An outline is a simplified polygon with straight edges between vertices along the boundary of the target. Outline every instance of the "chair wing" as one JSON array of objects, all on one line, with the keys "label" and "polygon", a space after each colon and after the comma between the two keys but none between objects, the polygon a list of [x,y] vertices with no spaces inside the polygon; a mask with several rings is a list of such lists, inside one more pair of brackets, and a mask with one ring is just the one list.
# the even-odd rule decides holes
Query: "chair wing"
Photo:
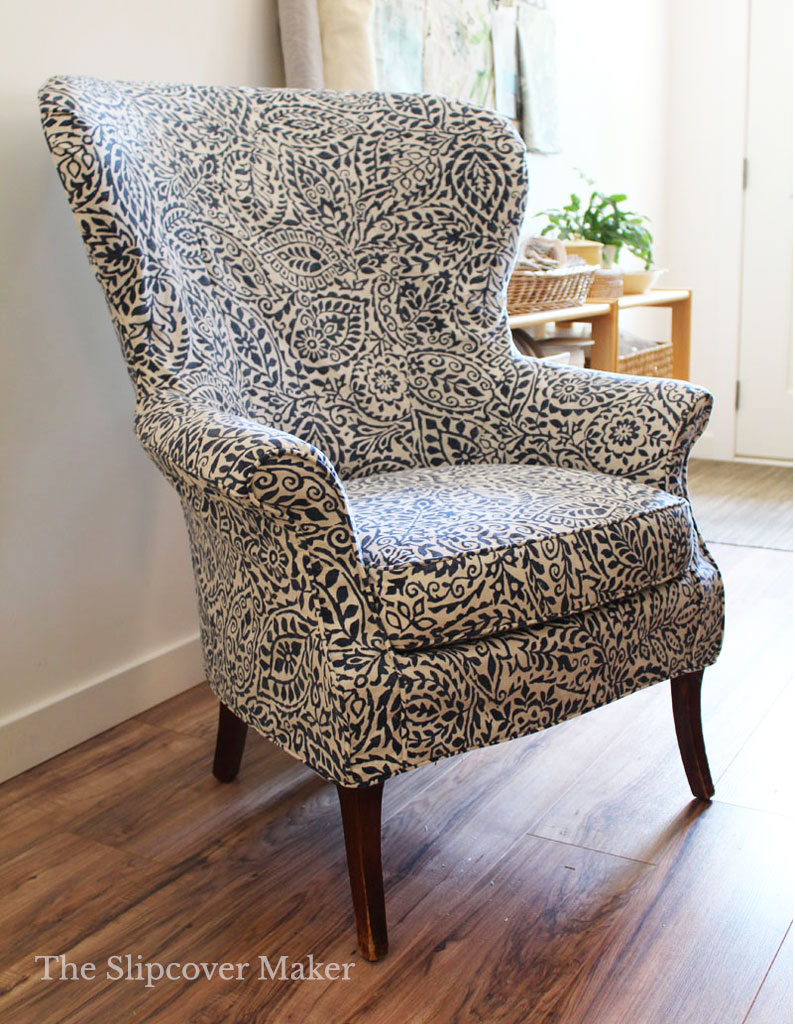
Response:
[{"label": "chair wing", "polygon": [[524,147],[502,118],[479,108],[434,96],[157,86],[65,78],[51,80],[40,93],[44,129],[98,276],[106,293],[139,396],[164,386],[203,396],[220,407],[305,439],[327,454],[344,478],[424,464],[499,459],[509,413],[503,384],[512,360],[504,303],[505,284],[514,258],[527,193]]}]

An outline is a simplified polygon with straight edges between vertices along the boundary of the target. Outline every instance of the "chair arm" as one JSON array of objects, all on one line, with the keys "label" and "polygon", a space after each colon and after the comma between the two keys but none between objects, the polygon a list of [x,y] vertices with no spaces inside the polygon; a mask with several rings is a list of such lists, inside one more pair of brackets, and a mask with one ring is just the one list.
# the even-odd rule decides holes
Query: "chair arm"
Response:
[{"label": "chair arm", "polygon": [[713,402],[712,396],[704,389],[681,381],[641,377],[564,367],[519,357],[515,361],[517,372],[511,403],[513,441],[510,451],[519,460],[593,470],[617,476],[626,476],[686,498],[686,462],[692,447],[707,425]]},{"label": "chair arm", "polygon": [[185,394],[169,390],[162,390],[138,403],[135,424],[136,433],[144,449],[179,490],[187,486],[210,491],[233,502],[265,510],[269,515],[295,528],[310,529],[347,526],[353,535],[344,488],[331,462],[319,449],[295,436],[207,405]]}]

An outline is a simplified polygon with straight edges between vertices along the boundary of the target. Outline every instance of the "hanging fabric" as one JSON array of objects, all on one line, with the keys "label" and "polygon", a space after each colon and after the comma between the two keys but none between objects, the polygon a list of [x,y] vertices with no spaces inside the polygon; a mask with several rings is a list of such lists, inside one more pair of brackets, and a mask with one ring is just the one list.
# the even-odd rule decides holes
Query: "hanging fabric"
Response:
[{"label": "hanging fabric", "polygon": [[556,31],[554,15],[543,2],[533,3],[522,0],[517,5],[517,22],[521,112],[521,132],[528,149],[533,153],[550,154],[561,152],[557,91],[557,72]]},{"label": "hanging fabric", "polygon": [[374,48],[373,43],[373,0],[317,0],[317,4],[323,60],[323,71],[325,87],[329,89],[348,90],[373,90],[376,85]]},{"label": "hanging fabric", "polygon": [[286,86],[293,88],[320,89],[324,88],[323,61],[317,4],[317,0],[279,0],[278,8],[281,42],[284,64]]}]

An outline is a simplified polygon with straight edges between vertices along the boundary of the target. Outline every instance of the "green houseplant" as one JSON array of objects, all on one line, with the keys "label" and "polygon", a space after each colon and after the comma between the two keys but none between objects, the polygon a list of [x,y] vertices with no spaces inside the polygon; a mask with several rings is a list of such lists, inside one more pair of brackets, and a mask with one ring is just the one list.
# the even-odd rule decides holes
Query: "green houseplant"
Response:
[{"label": "green houseplant", "polygon": [[560,239],[583,239],[600,242],[606,247],[613,246],[616,260],[623,247],[641,259],[646,270],[651,269],[653,258],[652,252],[653,238],[645,223],[649,218],[622,208],[627,196],[621,193],[608,195],[596,189],[593,181],[582,175],[584,181],[593,188],[587,204],[583,198],[571,192],[569,203],[559,209],[549,209],[541,212],[540,216],[546,216],[549,222],[541,232],[542,236],[556,233]]}]

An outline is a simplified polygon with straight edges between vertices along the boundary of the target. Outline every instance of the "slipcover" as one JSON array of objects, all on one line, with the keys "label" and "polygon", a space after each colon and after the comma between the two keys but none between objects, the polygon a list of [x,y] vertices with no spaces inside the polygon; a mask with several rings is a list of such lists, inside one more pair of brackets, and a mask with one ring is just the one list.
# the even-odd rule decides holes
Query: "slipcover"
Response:
[{"label": "slipcover", "polygon": [[[437,758],[529,733],[668,677],[702,668],[716,659],[722,639],[723,594],[720,576],[692,521],[686,487],[686,458],[710,416],[711,397],[702,389],[680,381],[632,378],[546,365],[521,356],[511,342],[504,296],[528,196],[525,150],[514,130],[495,113],[441,96],[126,83],[58,76],[41,88],[40,104],[45,134],[112,316],[136,395],[136,432],[143,446],[180,494],[191,544],[207,678],[221,700],[250,725],[337,784],[363,786]],[[404,513],[428,499],[427,515],[415,532],[402,530]],[[452,480],[472,497],[451,503],[444,495]],[[476,513],[463,523],[454,507]]]}]

